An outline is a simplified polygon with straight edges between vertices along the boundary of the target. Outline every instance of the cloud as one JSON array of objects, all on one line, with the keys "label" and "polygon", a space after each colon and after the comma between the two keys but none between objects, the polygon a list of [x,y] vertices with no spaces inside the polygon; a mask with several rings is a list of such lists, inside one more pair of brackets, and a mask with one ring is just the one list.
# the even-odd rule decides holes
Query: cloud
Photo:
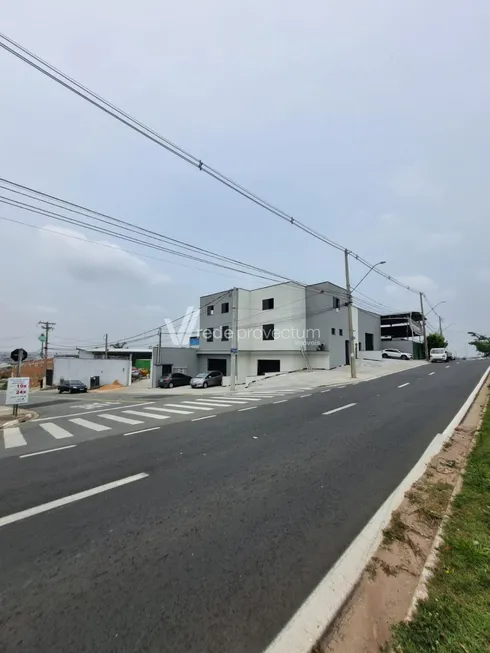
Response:
[{"label": "cloud", "polygon": [[168,283],[171,277],[153,271],[148,264],[132,254],[125,251],[115,244],[105,241],[91,241],[79,231],[57,226],[47,225],[42,233],[42,237],[45,242],[47,256],[56,260],[61,274],[68,274],[79,282],[94,283],[137,282],[152,286]]},{"label": "cloud", "polygon": [[50,306],[41,305],[37,305],[36,307],[35,305],[35,310],[39,311],[41,313],[54,314],[58,313],[58,309],[54,307]]},{"label": "cloud", "polygon": [[444,190],[441,184],[436,181],[426,172],[414,165],[410,165],[398,170],[389,182],[389,187],[396,196],[407,199],[424,200],[436,201],[441,200],[444,196]]}]

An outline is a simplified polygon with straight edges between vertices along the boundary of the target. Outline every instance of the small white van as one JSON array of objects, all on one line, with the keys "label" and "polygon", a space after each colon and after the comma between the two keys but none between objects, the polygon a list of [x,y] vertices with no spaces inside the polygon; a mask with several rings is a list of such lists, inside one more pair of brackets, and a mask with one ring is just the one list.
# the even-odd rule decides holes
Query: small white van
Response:
[{"label": "small white van", "polygon": [[448,358],[448,354],[445,348],[434,348],[430,350],[430,362],[447,362]]}]

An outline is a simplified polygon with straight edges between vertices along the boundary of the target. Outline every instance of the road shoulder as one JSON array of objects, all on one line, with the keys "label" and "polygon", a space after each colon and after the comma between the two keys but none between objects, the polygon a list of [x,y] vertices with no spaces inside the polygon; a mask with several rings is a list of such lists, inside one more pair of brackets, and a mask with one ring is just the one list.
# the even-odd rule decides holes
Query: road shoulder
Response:
[{"label": "road shoulder", "polygon": [[[486,383],[462,423],[458,426],[439,454],[433,457],[425,473],[406,494],[402,503],[393,514],[389,525],[383,530],[383,541],[367,566],[358,585],[339,616],[318,645],[317,653],[350,653],[357,650],[366,653],[377,653],[381,650],[388,650],[394,625],[405,619],[414,604],[414,595],[424,598],[428,572],[427,561],[432,562],[435,541],[455,490],[460,484],[460,480],[468,458],[475,442],[475,438],[489,394]],[[427,638],[427,649],[416,636],[426,629],[427,611],[436,608],[432,597],[428,603],[423,603],[412,625],[399,627],[396,639],[401,651],[421,653],[432,650]],[[452,568],[445,560],[441,559],[437,578]],[[490,439],[490,413],[487,413],[488,435]],[[432,641],[439,639],[433,628]]]}]

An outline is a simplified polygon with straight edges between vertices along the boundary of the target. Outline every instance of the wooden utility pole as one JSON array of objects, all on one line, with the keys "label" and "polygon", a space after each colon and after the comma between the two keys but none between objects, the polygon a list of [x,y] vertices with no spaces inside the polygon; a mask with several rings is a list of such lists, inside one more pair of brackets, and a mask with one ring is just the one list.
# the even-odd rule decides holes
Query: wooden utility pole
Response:
[{"label": "wooden utility pole", "polygon": [[347,297],[348,319],[349,341],[349,352],[350,362],[351,378],[357,378],[356,362],[355,339],[353,324],[353,320],[352,307],[353,301],[350,282],[349,261],[348,259],[349,253],[346,248],[344,252],[345,258],[345,269],[346,283]]},{"label": "wooden utility pole", "polygon": [[427,337],[426,325],[426,321],[424,313],[423,296],[423,292],[420,292],[420,304],[422,320],[423,330],[424,348],[425,356],[425,360],[429,360],[428,342]]}]

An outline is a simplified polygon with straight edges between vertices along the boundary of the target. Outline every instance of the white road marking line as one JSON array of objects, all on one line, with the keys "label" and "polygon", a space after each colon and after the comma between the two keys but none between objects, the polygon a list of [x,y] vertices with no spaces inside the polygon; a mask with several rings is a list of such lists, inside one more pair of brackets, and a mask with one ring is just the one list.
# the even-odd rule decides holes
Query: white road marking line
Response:
[{"label": "white road marking line", "polygon": [[434,375],[435,373],[436,372],[433,372],[429,373],[429,375]]},{"label": "white road marking line", "polygon": [[444,366],[447,368],[448,368],[451,366],[449,365]]},{"label": "white road marking line", "polygon": [[119,415],[103,414],[99,414],[98,417],[101,417],[109,420],[118,422],[126,424],[133,425],[142,424],[143,422],[142,420],[138,420],[120,416]]},{"label": "white road marking line", "polygon": [[72,445],[68,445],[51,449],[41,451],[27,454],[20,455],[19,458],[24,458],[41,455],[49,453],[73,448],[77,446],[78,445],[73,444]]},{"label": "white road marking line", "polygon": [[323,413],[323,415],[329,415],[346,409],[352,407],[356,405],[356,403],[351,403],[340,407]]},{"label": "white road marking line", "polygon": [[254,395],[253,396],[258,398],[260,399],[269,398],[273,398],[277,396],[283,396],[283,393],[265,394],[254,393]]},{"label": "white road marking line", "polygon": [[159,430],[160,427],[150,427],[152,428],[148,428],[135,431],[126,433],[124,433],[124,436],[127,436],[142,433],[150,431]]},{"label": "white road marking line", "polygon": [[228,403],[235,404],[245,404],[248,402],[245,400],[240,398],[240,399],[231,398],[233,399],[226,398],[226,399],[219,398],[210,398],[211,401],[215,402],[215,401],[219,402],[224,401]]},{"label": "white road marking line", "polygon": [[216,415],[206,415],[201,417],[192,419],[191,421],[199,421],[207,419],[216,417]]},{"label": "white road marking line", "polygon": [[185,415],[192,414],[192,411],[189,410],[175,409],[163,407],[158,407],[152,406],[151,410],[162,412],[167,412],[177,414],[181,414]]},{"label": "white road marking line", "polygon": [[278,404],[283,403],[289,401],[286,399],[282,399],[284,400],[274,401],[273,404]]},{"label": "white road marking line", "polygon": [[3,429],[4,444],[6,449],[18,447],[28,445],[20,430],[18,427],[9,427]]},{"label": "white road marking line", "polygon": [[73,434],[61,427],[56,424],[52,423],[47,423],[43,424],[39,424],[40,428],[41,428],[47,432],[52,436],[57,439],[61,439],[71,437],[73,437]]},{"label": "white road marking line", "polygon": [[185,407],[191,407],[194,409],[192,410],[211,411],[212,409],[213,408],[203,406],[192,402],[187,401],[189,402],[182,402],[182,404],[167,404],[168,406],[172,406],[179,407],[183,405]]},{"label": "white road marking line", "polygon": [[217,407],[221,406],[222,407],[228,407],[232,406],[232,404],[226,403],[222,403],[224,402],[219,403],[215,401],[214,402],[210,400],[197,400],[201,404],[206,406]]},{"label": "white road marking line", "polygon": [[147,417],[155,419],[169,419],[169,415],[162,415],[148,412],[146,413],[139,411],[130,410],[126,410],[123,412],[130,414],[132,414],[143,417]]},{"label": "white road marking line", "polygon": [[339,386],[335,386],[339,389],[342,389],[346,387],[346,385],[341,385]]},{"label": "white road marking line", "polygon": [[244,400],[250,402],[258,402],[262,401],[262,397],[257,397],[259,398],[246,396],[240,395],[236,395],[237,398],[241,400],[243,399]]},{"label": "white road marking line", "polygon": [[311,392],[310,394],[301,395],[300,398],[304,398],[307,397],[312,396]]},{"label": "white road marking line", "polygon": [[403,384],[402,384],[398,386],[398,388],[402,388],[407,386],[411,384],[408,382]]},{"label": "white road marking line", "polygon": [[140,473],[135,475],[131,476],[99,486],[46,503],[0,518],[0,528],[7,525],[23,520],[32,516],[46,512],[58,507],[73,503],[82,499],[90,497],[121,486],[149,477],[148,473]]},{"label": "white road marking line", "polygon": [[89,411],[85,411],[76,413],[60,415],[52,417],[40,418],[35,419],[30,422],[37,422],[58,419],[74,417],[96,413],[112,411],[116,410],[120,410],[123,408],[130,408],[148,405],[155,403],[153,400],[148,402],[142,402],[125,406],[119,406],[112,408],[102,408],[97,410]]},{"label": "white road marking line", "polygon": [[248,407],[239,409],[238,412],[240,412],[252,410],[257,408],[257,406],[250,406]]},{"label": "white road marking line", "polygon": [[326,393],[331,391],[331,389],[326,389],[328,390],[322,390],[321,393]]},{"label": "white road marking line", "polygon": [[112,427],[106,426],[89,421],[82,418],[75,418],[68,420],[80,426],[81,426],[97,432],[111,430]]}]

